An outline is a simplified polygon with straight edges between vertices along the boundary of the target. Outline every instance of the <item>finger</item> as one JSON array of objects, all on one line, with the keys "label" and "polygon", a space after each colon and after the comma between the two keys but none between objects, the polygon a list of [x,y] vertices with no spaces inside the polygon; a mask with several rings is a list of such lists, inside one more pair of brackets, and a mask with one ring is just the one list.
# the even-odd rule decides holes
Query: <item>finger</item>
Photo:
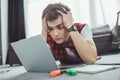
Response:
[{"label": "finger", "polygon": [[66,13],[61,12],[63,11],[58,10],[56,11],[62,15],[64,15],[68,14],[72,15],[73,14],[69,11],[66,11]]},{"label": "finger", "polygon": [[64,13],[62,11],[58,10],[56,11],[62,15],[64,15]]},{"label": "finger", "polygon": [[62,15],[65,15],[72,12],[68,11],[62,11],[58,10],[56,11]]},{"label": "finger", "polygon": [[45,16],[42,20],[42,21],[46,21],[46,17]]}]

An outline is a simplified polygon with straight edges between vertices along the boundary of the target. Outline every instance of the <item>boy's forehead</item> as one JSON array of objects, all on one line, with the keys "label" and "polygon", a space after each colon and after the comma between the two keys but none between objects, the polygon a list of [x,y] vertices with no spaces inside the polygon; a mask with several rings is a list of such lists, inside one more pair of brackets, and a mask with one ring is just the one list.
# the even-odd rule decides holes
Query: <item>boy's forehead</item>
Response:
[{"label": "boy's forehead", "polygon": [[60,18],[59,16],[56,20],[52,21],[48,21],[47,23],[49,27],[55,27],[63,23],[62,20],[61,16]]}]

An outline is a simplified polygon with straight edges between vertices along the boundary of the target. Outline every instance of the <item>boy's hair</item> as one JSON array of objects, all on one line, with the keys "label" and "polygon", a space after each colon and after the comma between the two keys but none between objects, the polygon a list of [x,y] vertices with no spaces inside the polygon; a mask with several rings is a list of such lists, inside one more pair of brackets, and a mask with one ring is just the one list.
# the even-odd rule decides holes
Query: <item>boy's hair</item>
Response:
[{"label": "boy's hair", "polygon": [[46,8],[44,10],[42,14],[42,20],[45,16],[46,17],[46,21],[52,21],[58,18],[58,16],[61,16],[61,14],[56,11],[60,11],[66,14],[67,14],[68,11],[70,11],[70,8],[65,5],[64,5],[60,3],[55,3],[53,4],[48,4]]}]

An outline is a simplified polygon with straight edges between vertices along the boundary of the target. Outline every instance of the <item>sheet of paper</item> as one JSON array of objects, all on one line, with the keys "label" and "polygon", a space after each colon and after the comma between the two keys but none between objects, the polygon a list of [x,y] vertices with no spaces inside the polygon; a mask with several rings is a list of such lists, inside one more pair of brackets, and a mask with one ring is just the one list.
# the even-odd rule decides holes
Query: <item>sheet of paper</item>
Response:
[{"label": "sheet of paper", "polygon": [[114,66],[110,65],[88,65],[81,67],[75,67],[70,69],[75,70],[79,72],[86,73],[96,73],[105,71],[115,68]]},{"label": "sheet of paper", "polygon": [[97,64],[120,64],[120,54],[113,54],[111,55],[106,55],[100,57],[102,58],[98,60],[94,63]]}]

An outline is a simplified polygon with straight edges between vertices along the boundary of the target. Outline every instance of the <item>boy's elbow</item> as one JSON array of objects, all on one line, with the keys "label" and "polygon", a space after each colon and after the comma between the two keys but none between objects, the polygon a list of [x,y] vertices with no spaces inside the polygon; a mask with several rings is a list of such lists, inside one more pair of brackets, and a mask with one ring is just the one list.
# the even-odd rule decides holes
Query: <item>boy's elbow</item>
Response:
[{"label": "boy's elbow", "polygon": [[96,58],[93,58],[88,60],[84,63],[89,64],[94,64],[96,60]]}]

